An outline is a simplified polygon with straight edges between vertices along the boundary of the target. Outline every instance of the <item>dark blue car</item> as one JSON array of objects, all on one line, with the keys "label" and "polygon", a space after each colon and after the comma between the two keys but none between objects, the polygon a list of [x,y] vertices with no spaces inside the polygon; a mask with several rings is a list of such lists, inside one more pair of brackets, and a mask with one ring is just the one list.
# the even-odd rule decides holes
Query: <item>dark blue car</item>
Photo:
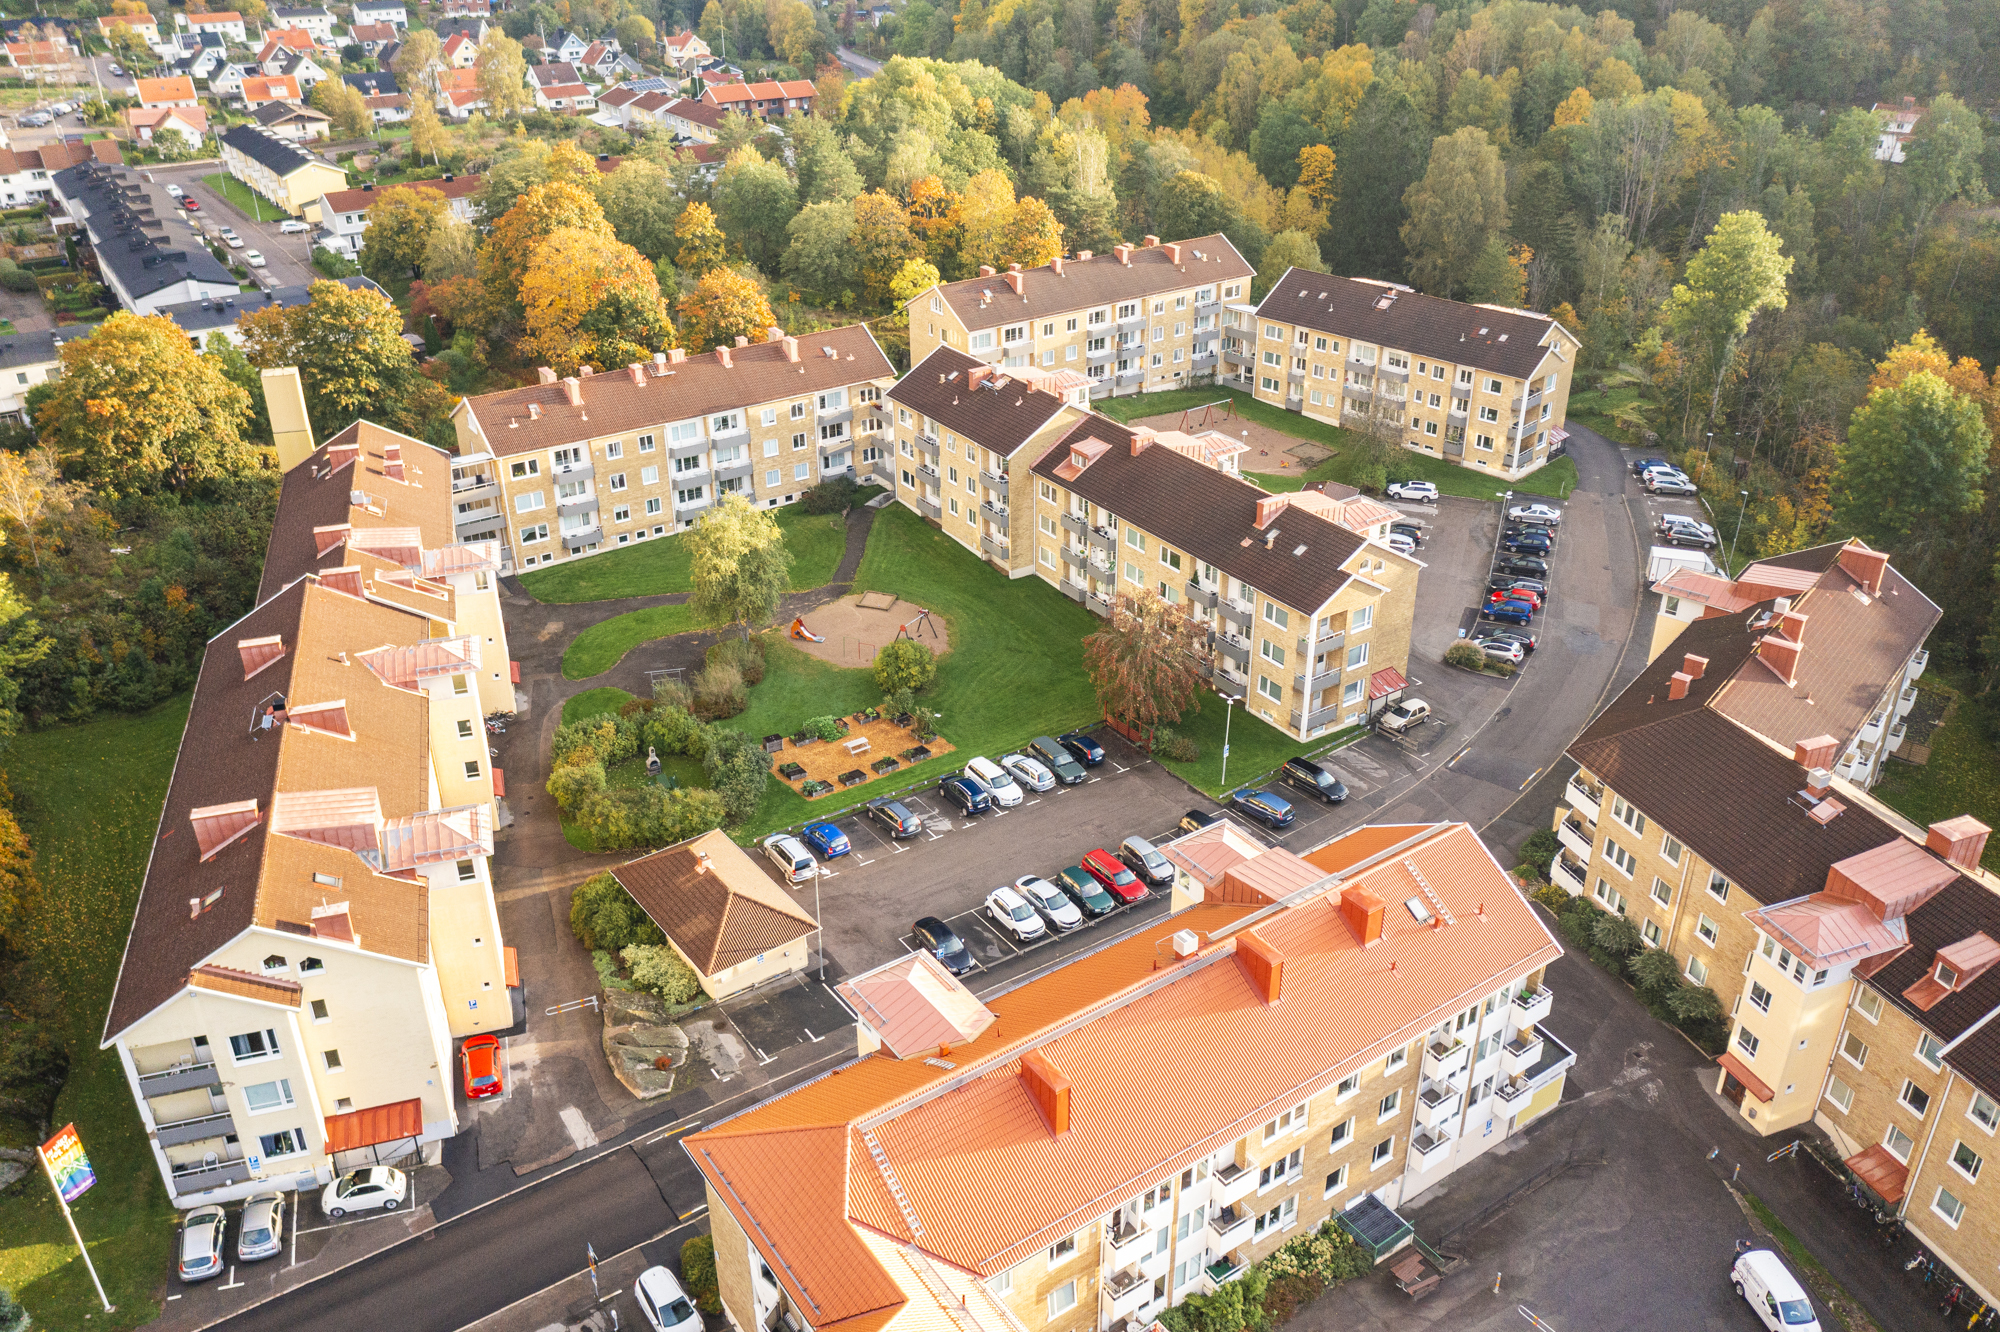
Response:
[{"label": "dark blue car", "polygon": [[1286,827],[1294,821],[1295,813],[1289,801],[1269,791],[1246,787],[1233,792],[1230,797],[1231,804],[1245,815],[1272,828]]},{"label": "dark blue car", "polygon": [[1104,761],[1105,752],[1100,744],[1087,734],[1082,732],[1069,732],[1059,737],[1059,741],[1084,767],[1096,767]]},{"label": "dark blue car", "polygon": [[968,816],[989,811],[992,806],[990,794],[975,782],[963,776],[952,776],[940,783],[939,794],[958,806],[961,812]]},{"label": "dark blue car", "polygon": [[1532,608],[1525,602],[1509,600],[1488,606],[1483,614],[1487,619],[1523,625],[1531,624],[1533,614]]},{"label": "dark blue car", "polygon": [[826,822],[807,824],[802,831],[803,839],[823,858],[831,859],[849,854],[851,848],[848,838],[836,825]]}]

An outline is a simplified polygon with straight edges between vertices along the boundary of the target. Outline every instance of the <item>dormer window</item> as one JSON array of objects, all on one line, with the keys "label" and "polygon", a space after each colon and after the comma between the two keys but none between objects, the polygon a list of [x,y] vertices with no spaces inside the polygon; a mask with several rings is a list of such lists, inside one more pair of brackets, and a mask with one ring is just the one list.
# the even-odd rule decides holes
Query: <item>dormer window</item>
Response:
[{"label": "dormer window", "polygon": [[1941,961],[1936,964],[1934,976],[1938,983],[1948,989],[1954,988],[1958,979],[1958,973],[1949,965]]}]

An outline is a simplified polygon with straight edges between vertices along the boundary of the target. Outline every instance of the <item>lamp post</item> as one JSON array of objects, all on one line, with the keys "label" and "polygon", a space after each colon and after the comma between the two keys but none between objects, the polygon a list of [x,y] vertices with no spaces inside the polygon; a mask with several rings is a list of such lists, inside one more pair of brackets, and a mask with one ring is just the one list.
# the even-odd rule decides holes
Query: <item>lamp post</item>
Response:
[{"label": "lamp post", "polygon": [[1738,537],[1740,537],[1740,528],[1747,506],[1748,490],[1740,490],[1739,520],[1732,537],[1729,559],[1730,572],[1733,577],[1734,571],[1734,558]]},{"label": "lamp post", "polygon": [[1225,704],[1225,736],[1222,754],[1221,777],[1221,785],[1227,789],[1226,775],[1229,750],[1230,721],[1233,715],[1233,704],[1242,700],[1242,696],[1234,696],[1222,694]]}]

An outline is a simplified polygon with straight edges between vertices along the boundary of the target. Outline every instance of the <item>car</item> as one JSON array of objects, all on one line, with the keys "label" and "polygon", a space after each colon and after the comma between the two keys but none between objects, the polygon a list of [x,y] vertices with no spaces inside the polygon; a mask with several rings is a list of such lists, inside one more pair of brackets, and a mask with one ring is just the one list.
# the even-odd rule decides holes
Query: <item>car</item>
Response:
[{"label": "car", "polygon": [[1089,871],[1079,865],[1067,868],[1058,874],[1057,883],[1064,894],[1083,914],[1093,917],[1103,916],[1117,909],[1119,904]]},{"label": "car", "polygon": [[912,928],[918,944],[954,975],[963,975],[973,970],[978,964],[958,935],[942,920],[932,915],[917,920]]},{"label": "car", "polygon": [[1548,562],[1535,556],[1515,554],[1504,554],[1494,562],[1494,571],[1544,581],[1549,573]]},{"label": "car", "polygon": [[811,879],[820,871],[817,863],[802,841],[788,834],[775,834],[766,838],[762,844],[766,854],[787,883],[800,883]]},{"label": "car", "polygon": [[370,1210],[392,1211],[400,1207],[407,1197],[408,1187],[407,1175],[393,1167],[374,1166],[352,1171],[337,1177],[321,1190],[321,1209],[330,1217],[339,1218],[351,1212]]},{"label": "car", "polygon": [[642,1272],[635,1283],[634,1296],[649,1327],[655,1332],[702,1332],[704,1325],[702,1317],[687,1296],[672,1272],[666,1266],[653,1266]]},{"label": "car", "polygon": [[299,220],[287,220],[280,223],[278,229],[281,234],[307,234],[311,229],[310,225]]},{"label": "car", "polygon": [[1272,828],[1288,826],[1295,819],[1295,812],[1289,802],[1269,791],[1246,787],[1232,792],[1229,798],[1231,804],[1247,816]]},{"label": "car", "polygon": [[1431,715],[1431,705],[1420,699],[1406,699],[1383,711],[1378,720],[1381,729],[1397,733],[1403,733],[1411,730]]},{"label": "car", "polygon": [[1535,580],[1519,578],[1506,573],[1495,573],[1489,576],[1487,587],[1489,592],[1511,591],[1517,589],[1533,591],[1540,595],[1546,596],[1545,586]]},{"label": "car", "polygon": [[1632,476],[1643,477],[1648,469],[1672,466],[1666,459],[1658,457],[1642,457],[1633,461],[1631,465]]},{"label": "car", "polygon": [[1080,906],[1055,885],[1037,875],[1023,875],[1013,885],[1014,890],[1043,913],[1058,931],[1068,931],[1084,923]]},{"label": "car", "polygon": [[108,66],[108,72],[115,77],[121,77],[125,76],[127,72],[123,67],[116,63],[113,63]]},{"label": "car", "polygon": [[281,1254],[283,1247],[286,1198],[280,1193],[255,1194],[246,1201],[239,1215],[239,1227],[236,1248],[238,1261],[246,1263],[269,1258]]},{"label": "car", "polygon": [[1024,798],[1022,789],[1007,772],[991,760],[984,757],[975,757],[967,763],[963,776],[981,786],[998,806],[1009,808],[1020,805]]},{"label": "car", "polygon": [[68,102],[57,102],[46,108],[47,113],[54,117],[57,117],[68,114],[75,109],[74,105]]},{"label": "car", "polygon": [[1661,539],[1669,544],[1707,549],[1715,549],[1719,544],[1719,538],[1713,527],[1698,520],[1681,515],[1665,515],[1659,521],[1656,529]]},{"label": "car", "polygon": [[1217,815],[1197,809],[1191,809],[1185,813],[1176,825],[1181,832],[1195,832],[1221,821]]},{"label": "car", "polygon": [[1517,532],[1503,534],[1499,542],[1499,550],[1517,554],[1546,555],[1551,552],[1553,543],[1544,535],[1533,532]]},{"label": "car", "polygon": [[1770,1249],[1756,1249],[1743,1253],[1731,1268],[1732,1286],[1759,1318],[1761,1325],[1772,1332],[1819,1332],[1820,1325],[1811,1299],[1777,1254]]},{"label": "car", "polygon": [[221,1206],[205,1205],[190,1210],[181,1219],[176,1247],[177,1272],[182,1283],[190,1284],[209,1279],[221,1273],[225,1265],[224,1240],[226,1229],[226,1214]]},{"label": "car", "polygon": [[1389,482],[1386,488],[1386,495],[1395,498],[1436,504],[1439,493],[1437,488],[1433,483],[1413,480]]},{"label": "car", "polygon": [[235,249],[242,248],[245,243],[240,235],[229,227],[222,227],[218,233],[219,238],[230,248]]},{"label": "car", "polygon": [[821,858],[830,859],[848,855],[852,849],[849,839],[835,824],[828,822],[814,822],[806,825],[801,831],[801,837]]},{"label": "car", "polygon": [[1693,482],[1685,478],[1655,473],[1647,478],[1645,485],[1649,492],[1655,495],[1693,496],[1699,494],[1699,489]]},{"label": "car", "polygon": [[1085,732],[1075,731],[1061,735],[1058,740],[1078,762],[1087,768],[1098,766],[1104,761],[1105,751],[1101,745]]},{"label": "car", "polygon": [[1051,771],[1056,781],[1066,785],[1080,784],[1086,780],[1086,774],[1083,767],[1061,743],[1049,737],[1037,737],[1028,747],[1031,754]]},{"label": "car", "polygon": [[1517,587],[1489,593],[1488,604],[1499,604],[1510,600],[1524,602],[1538,612],[1542,607],[1541,599],[1538,593]]},{"label": "car", "polygon": [[178,184],[173,182],[168,182],[163,186],[168,194],[178,199],[182,196],[184,192],[182,187]]},{"label": "car", "polygon": [[1092,876],[1114,897],[1124,904],[1129,904],[1143,899],[1148,893],[1147,887],[1125,863],[1103,848],[1099,848],[1086,853],[1081,860],[1081,867]]},{"label": "car", "polygon": [[480,1099],[501,1095],[504,1090],[499,1038],[491,1033],[469,1037],[460,1049],[465,1093],[468,1099]]},{"label": "car", "polygon": [[1390,533],[1404,536],[1418,546],[1423,545],[1423,529],[1417,524],[1406,522],[1399,522],[1390,524]]},{"label": "car", "polygon": [[1403,555],[1413,555],[1417,544],[1409,537],[1393,531],[1382,539],[1384,544],[1397,553]]},{"label": "car", "polygon": [[1003,755],[998,764],[1022,786],[1037,793],[1048,791],[1055,785],[1055,777],[1048,767],[1038,760],[1021,753]]},{"label": "car", "polygon": [[1150,885],[1166,885],[1173,881],[1174,871],[1170,862],[1147,838],[1127,837],[1120,845],[1119,858]]},{"label": "car", "polygon": [[1499,639],[1482,637],[1469,640],[1490,660],[1502,661],[1515,665],[1522,664],[1527,653],[1519,644]]},{"label": "car", "polygon": [[1518,601],[1506,601],[1486,606],[1481,613],[1484,618],[1497,621],[1523,625],[1531,623],[1534,611],[1527,603]]},{"label": "car", "polygon": [[1005,929],[1018,941],[1026,941],[1042,937],[1046,932],[1046,927],[1041,917],[1022,895],[1013,888],[1004,886],[991,891],[985,900],[986,911],[993,920]]},{"label": "car", "polygon": [[24,127],[41,127],[51,124],[53,118],[44,113],[36,112],[20,117],[17,123]]},{"label": "car", "polygon": [[1562,517],[1561,511],[1549,505],[1537,503],[1512,507],[1508,511],[1507,516],[1510,520],[1540,523],[1552,526],[1560,525]]},{"label": "car", "polygon": [[1348,798],[1347,788],[1331,767],[1313,759],[1296,756],[1286,760],[1281,766],[1279,775],[1286,784],[1303,791],[1330,805],[1342,803]]},{"label": "car", "polygon": [[993,807],[993,800],[986,790],[976,782],[962,776],[951,776],[940,782],[938,792],[940,796],[958,806],[961,812],[968,817],[990,811]]},{"label": "car", "polygon": [[181,206],[186,210],[192,212],[198,212],[200,207],[199,202],[191,195],[183,195],[180,199]]},{"label": "car", "polygon": [[1510,642],[1519,645],[1525,653],[1531,654],[1536,650],[1537,640],[1534,634],[1524,629],[1484,629],[1480,635],[1481,640]]},{"label": "car", "polygon": [[244,261],[250,268],[264,268],[268,265],[265,258],[258,250],[247,250],[244,256]]},{"label": "car", "polygon": [[886,798],[869,801],[866,806],[869,816],[883,828],[892,838],[903,839],[917,836],[923,829],[922,820],[898,801]]}]

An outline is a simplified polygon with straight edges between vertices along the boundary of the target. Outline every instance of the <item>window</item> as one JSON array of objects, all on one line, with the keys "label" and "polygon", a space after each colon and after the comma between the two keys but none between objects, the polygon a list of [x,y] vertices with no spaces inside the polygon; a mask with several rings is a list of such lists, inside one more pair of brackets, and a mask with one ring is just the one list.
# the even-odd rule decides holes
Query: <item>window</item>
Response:
[{"label": "window", "polygon": [[1749,997],[1750,1003],[1761,1012],[1768,1013],[1772,998],[1772,993],[1760,983],[1753,981],[1750,986]]},{"label": "window", "polygon": [[1636,868],[1636,858],[1628,851],[1607,837],[1603,852],[1604,858],[1608,860],[1629,878],[1633,875]]},{"label": "window", "polygon": [[475,862],[470,859],[457,860],[455,868],[458,882],[471,882],[477,880],[477,868]]},{"label": "window", "polygon": [[1076,1306],[1076,1282],[1072,1279],[1049,1293],[1047,1298],[1048,1314],[1052,1320]]},{"label": "window", "polygon": [[1672,896],[1672,888],[1665,880],[1656,876],[1652,885],[1651,894],[1654,900],[1662,906],[1667,906],[1671,904]]},{"label": "window", "polygon": [[1964,1213],[1964,1203],[1947,1189],[1941,1186],[1937,1190],[1931,1209],[1956,1229]]},{"label": "window", "polygon": [[1342,699],[1344,705],[1350,705],[1360,701],[1365,682],[1358,679],[1347,683],[1343,686]]},{"label": "window", "polygon": [[[662,510],[662,500],[656,497],[646,499],[644,511],[646,515],[659,515]],[[777,484],[776,474],[772,473],[766,479],[772,484]]]},{"label": "window", "polygon": [[1302,1166],[1302,1148],[1295,1148],[1291,1153],[1263,1166],[1260,1171],[1258,1186],[1260,1192],[1297,1178]]},{"label": "window", "polygon": [[1349,648],[1346,659],[1346,669],[1351,670],[1363,668],[1368,664],[1370,644],[1362,643]]},{"label": "window", "polygon": [[300,960],[299,971],[301,975],[323,974],[325,968],[322,960],[315,957],[307,957]]},{"label": "window", "polygon": [[1478,411],[1478,417],[1482,422],[1497,423],[1499,419],[1498,409],[1491,406],[1481,406]]},{"label": "window", "polygon": [[1391,1052],[1385,1059],[1384,1068],[1384,1075],[1393,1073],[1401,1068],[1407,1063],[1408,1053],[1407,1048]]},{"label": "window", "polygon": [[1734,1042],[1746,1055],[1755,1058],[1760,1045],[1760,1039],[1746,1026],[1739,1026]]},{"label": "window", "polygon": [[309,1148],[303,1129],[287,1129],[271,1134],[259,1136],[258,1141],[263,1155],[268,1158],[277,1158],[306,1152]]},{"label": "window", "polygon": [[1862,987],[1858,990],[1853,1007],[1872,1022],[1877,1021],[1882,1010],[1882,1000],[1878,992],[1866,987]]},{"label": "window", "polygon": [[1967,1115],[1989,1133],[1993,1132],[2000,1123],[2000,1106],[1991,1098],[1982,1093],[1975,1092],[1968,1106]]},{"label": "window", "polygon": [[1883,1142],[1888,1151],[1900,1161],[1906,1163],[1913,1145],[1913,1139],[1898,1126],[1891,1124],[1886,1131]]},{"label": "window", "polygon": [[643,454],[654,451],[655,445],[655,437],[649,433],[638,437],[638,451]]},{"label": "window", "polygon": [[548,529],[546,523],[523,527],[519,530],[521,543],[525,545],[538,543],[548,540]]},{"label": "window", "polygon": [[1263,1141],[1267,1143],[1284,1134],[1303,1130],[1307,1126],[1308,1114],[1308,1107],[1306,1103],[1302,1103],[1285,1111],[1264,1126]]},{"label": "window", "polygon": [[1348,1173],[1348,1167],[1343,1165],[1326,1176],[1323,1197],[1331,1197],[1339,1190],[1345,1187]]},{"label": "window", "polygon": [[1834,1104],[1845,1113],[1852,1108],[1853,1089],[1837,1076],[1831,1076],[1825,1094],[1827,1100]]},{"label": "window", "polygon": [[515,506],[518,513],[527,513],[537,511],[545,507],[545,499],[543,491],[538,490],[515,496]]},{"label": "window", "polygon": [[1048,1261],[1053,1266],[1065,1261],[1076,1253],[1078,1245],[1076,1236],[1072,1235],[1059,1240],[1048,1250]]},{"label": "window", "polygon": [[1729,884],[1725,877],[1718,872],[1712,870],[1707,886],[1707,891],[1720,902],[1727,902],[1729,893]]},{"label": "window", "polygon": [[1662,945],[1662,933],[1658,923],[1648,918],[1641,926],[1642,937],[1649,946],[1658,947]]},{"label": "window", "polygon": [[1285,664],[1286,656],[1285,650],[1275,644],[1269,638],[1260,640],[1260,654],[1267,660],[1280,667]]},{"label": "window", "polygon": [[330,1049],[322,1052],[323,1063],[328,1072],[335,1072],[342,1071],[343,1066],[339,1051],[335,1049]]},{"label": "window", "polygon": [[291,1107],[295,1103],[288,1078],[270,1082],[245,1086],[243,1092],[247,1108],[252,1114],[261,1113],[276,1109]]},{"label": "window", "polygon": [[1369,629],[1372,625],[1373,605],[1361,607],[1350,613],[1348,621],[1348,632],[1359,632]]},{"label": "window", "polygon": [[1931,1098],[1930,1094],[1917,1086],[1913,1081],[1906,1079],[1899,1097],[1900,1102],[1920,1118],[1926,1114]]},{"label": "window", "polygon": [[327,1001],[320,999],[311,1000],[310,1007],[314,1023],[324,1023],[330,1019]]},{"label": "window", "polygon": [[1637,834],[1643,835],[1646,828],[1645,816],[1621,797],[1614,796],[1613,807],[1613,817]]},{"label": "window", "polygon": [[1697,957],[1690,955],[1686,966],[1685,973],[1689,980],[1698,985],[1705,984],[1708,974],[1708,966]]},{"label": "window", "polygon": [[1390,1158],[1393,1152],[1395,1138],[1392,1136],[1376,1144],[1371,1153],[1370,1164],[1371,1170],[1385,1164]]},{"label": "window", "polygon": [[1864,1067],[1869,1053],[1869,1046],[1856,1035],[1850,1031],[1844,1038],[1841,1049],[1842,1055],[1858,1068]]},{"label": "window", "polygon": [[511,463],[510,474],[513,479],[522,479],[539,476],[539,459],[531,459]]},{"label": "window", "polygon": [[1504,392],[1502,381],[1497,378],[1489,378],[1486,382],[1485,391],[1494,394],[1499,394]]},{"label": "window", "polygon": [[1704,914],[1698,916],[1696,934],[1703,942],[1712,947],[1716,945],[1719,935],[1719,926]]},{"label": "window", "polygon": [[1011,1293],[1013,1288],[1012,1271],[1010,1270],[990,1278],[987,1283],[990,1292],[997,1296],[1003,1296]]},{"label": "window", "polygon": [[1609,910],[1618,915],[1625,914],[1626,899],[1623,894],[1614,889],[1606,879],[1598,877],[1593,895]]},{"label": "window", "polygon": [[235,1063],[242,1063],[278,1057],[280,1052],[275,1029],[266,1029],[228,1037]]},{"label": "window", "polygon": [[1358,1071],[1342,1079],[1335,1089],[1336,1100],[1343,1100],[1357,1092],[1361,1079],[1361,1075]]},{"label": "window", "polygon": [[1128,561],[1123,564],[1123,574],[1125,581],[1136,584],[1143,584],[1143,578],[1138,565]]},{"label": "window", "polygon": [[1942,1065],[1943,1044],[1926,1031],[1921,1035],[1916,1051],[1917,1056],[1928,1066],[1934,1070],[1940,1069]]},{"label": "window", "polygon": [[481,766],[478,760],[466,760],[463,765],[465,778],[469,780],[477,780],[481,774]]},{"label": "window", "polygon": [[629,505],[614,506],[613,515],[614,522],[621,523],[629,522],[631,514]]},{"label": "window", "polygon": [[1283,690],[1268,677],[1260,674],[1258,682],[1258,691],[1261,695],[1274,702],[1281,702],[1283,698]]},{"label": "window", "polygon": [[1400,1104],[1400,1089],[1390,1092],[1378,1102],[1378,1123],[1396,1114]]},{"label": "window", "polygon": [[1183,559],[1180,553],[1162,546],[1159,551],[1159,557],[1162,563],[1173,570],[1180,572],[1183,568]]},{"label": "window", "polygon": [[1957,1141],[1950,1158],[1951,1164],[1969,1179],[1976,1182],[1983,1162],[1983,1158],[1963,1141]]},{"label": "window", "polygon": [[1659,852],[1662,857],[1671,863],[1679,865],[1684,847],[1671,835],[1664,835]]}]

